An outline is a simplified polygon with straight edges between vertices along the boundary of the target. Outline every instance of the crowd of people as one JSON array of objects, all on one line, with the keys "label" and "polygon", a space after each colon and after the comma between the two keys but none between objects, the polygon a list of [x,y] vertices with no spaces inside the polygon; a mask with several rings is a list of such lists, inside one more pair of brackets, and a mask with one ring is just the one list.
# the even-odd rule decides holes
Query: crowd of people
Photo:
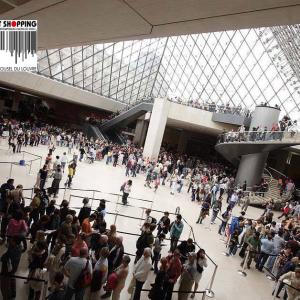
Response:
[{"label": "crowd of people", "polygon": [[194,107],[206,111],[219,113],[230,114],[242,115],[246,117],[250,117],[251,116],[251,112],[247,109],[243,109],[241,105],[233,106],[235,105],[230,105],[229,103],[225,104],[217,104],[213,101],[207,101],[191,100],[187,101],[178,97],[168,97],[168,100],[172,102]]},{"label": "crowd of people", "polygon": [[285,133],[288,133],[288,137],[293,138],[298,131],[298,125],[296,120],[292,121],[288,116],[284,116],[278,123],[273,123],[270,129],[266,126],[261,126],[253,127],[247,131],[244,125],[239,127],[238,131],[231,130],[228,132],[225,130],[220,134],[218,139],[219,143],[239,142],[250,141],[259,141],[282,140]]},{"label": "crowd of people", "polygon": [[[3,299],[13,299],[16,295],[16,279],[10,275],[17,274],[22,255],[27,255],[28,263],[28,299],[40,299],[44,283],[33,279],[49,279],[48,300],[72,299],[73,295],[79,300],[85,297],[92,299],[108,298],[119,299],[129,273],[130,255],[125,254],[122,236],[114,224],[107,224],[105,219],[106,213],[105,200],[100,201],[97,209],[92,211],[89,198],[83,198],[83,205],[79,212],[73,209],[66,200],[56,203],[64,171],[68,174],[65,186],[71,187],[73,178],[78,172],[78,164],[85,159],[92,162],[97,159],[115,167],[124,166],[125,176],[130,178],[119,189],[123,193],[122,202],[125,206],[135,178],[138,173],[145,177],[145,188],[155,191],[162,185],[169,187],[171,195],[187,192],[192,202],[200,204],[199,224],[205,222],[206,217],[210,216],[209,224],[214,224],[218,217],[221,222],[217,232],[226,237],[227,255],[235,255],[238,249],[243,260],[241,264],[250,268],[253,259],[257,270],[262,271],[265,265],[280,283],[280,287],[276,292],[278,296],[284,285],[283,279],[290,279],[290,284],[286,289],[289,298],[299,295],[300,269],[298,265],[299,259],[299,228],[300,204],[293,201],[288,202],[283,209],[283,213],[278,221],[274,221],[273,204],[268,202],[264,213],[255,220],[245,217],[249,202],[249,195],[246,191],[247,183],[240,187],[235,185],[234,180],[235,170],[223,163],[216,161],[205,161],[198,158],[167,152],[163,148],[157,161],[152,161],[142,156],[142,149],[133,146],[112,144],[98,140],[88,139],[82,132],[64,129],[44,124],[3,120],[0,123],[1,134],[8,132],[7,139],[9,146],[13,149],[13,143],[22,137],[21,147],[33,147],[42,144],[47,145],[49,150],[44,166],[39,171],[35,185],[33,198],[27,204],[23,195],[23,186],[11,179],[1,185],[0,209],[1,213],[1,235],[2,243],[6,243],[7,249],[1,258],[2,265],[0,286]],[[136,242],[136,250],[131,280],[128,290],[134,300],[138,300],[151,271],[156,275],[149,294],[150,299],[171,300],[175,283],[179,281],[178,300],[186,300],[190,296],[194,298],[204,270],[208,264],[204,249],[196,249],[193,239],[181,240],[184,224],[180,213],[173,217],[166,211],[159,221],[153,218],[149,209]],[[161,252],[168,235],[170,247],[167,255],[163,256]],[[233,216],[233,208],[241,205],[241,216]],[[61,146],[67,147],[69,153],[58,154]],[[27,135],[29,143],[24,143]],[[223,209],[224,202],[227,207]]]}]

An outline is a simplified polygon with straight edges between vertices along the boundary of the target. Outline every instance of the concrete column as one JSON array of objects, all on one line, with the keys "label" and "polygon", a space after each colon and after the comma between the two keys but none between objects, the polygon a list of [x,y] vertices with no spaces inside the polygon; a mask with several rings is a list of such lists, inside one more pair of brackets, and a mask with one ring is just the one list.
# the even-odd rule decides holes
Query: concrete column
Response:
[{"label": "concrete column", "polygon": [[268,130],[271,130],[272,126],[273,123],[277,123],[279,119],[280,110],[281,109],[267,106],[257,106],[254,111],[253,114],[249,130],[251,131],[253,127],[258,127],[258,126],[263,128],[267,125]]},{"label": "concrete column", "polygon": [[[236,184],[242,184],[246,179],[248,187],[253,187],[256,183],[260,182],[264,169],[268,156],[269,152],[262,152],[260,153],[250,154],[246,155],[242,155],[239,165],[238,171],[236,177]],[[279,119],[280,109],[272,107],[264,106],[257,106],[253,114],[252,119],[249,130],[251,131],[253,127],[257,128],[258,126],[262,128],[267,127],[270,131],[273,123],[277,123]]]},{"label": "concrete column", "polygon": [[241,158],[241,159],[236,177],[236,184],[238,184],[242,185],[246,179],[247,183],[247,186],[252,187],[259,182],[260,182],[266,162],[268,156],[268,152],[262,152],[264,153],[259,153],[244,155]]},{"label": "concrete column", "polygon": [[177,152],[180,153],[184,153],[186,151],[186,147],[188,142],[189,137],[189,133],[183,130],[180,133],[177,149]]},{"label": "concrete column", "polygon": [[141,147],[142,146],[143,146],[145,141],[148,127],[148,122],[142,119],[138,119],[137,122],[135,130],[135,134],[133,139],[133,143],[136,144]]},{"label": "concrete column", "polygon": [[153,159],[157,159],[159,154],[160,149],[164,133],[168,116],[170,106],[170,102],[166,99],[158,98],[160,99],[155,99],[151,116],[148,130],[144,148],[143,156],[147,158]]}]

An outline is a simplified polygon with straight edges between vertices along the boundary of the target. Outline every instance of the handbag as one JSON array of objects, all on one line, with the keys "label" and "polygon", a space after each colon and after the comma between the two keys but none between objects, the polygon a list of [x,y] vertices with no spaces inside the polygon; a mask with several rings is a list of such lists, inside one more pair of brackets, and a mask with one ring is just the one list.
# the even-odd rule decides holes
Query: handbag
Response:
[{"label": "handbag", "polygon": [[115,272],[111,273],[108,277],[107,282],[105,289],[105,290],[110,291],[115,289],[117,285],[118,281],[117,274]]},{"label": "handbag", "polygon": [[74,285],[75,289],[81,289],[86,287],[90,285],[92,280],[92,276],[89,270],[89,260],[88,258],[86,264],[84,268],[79,275]]}]

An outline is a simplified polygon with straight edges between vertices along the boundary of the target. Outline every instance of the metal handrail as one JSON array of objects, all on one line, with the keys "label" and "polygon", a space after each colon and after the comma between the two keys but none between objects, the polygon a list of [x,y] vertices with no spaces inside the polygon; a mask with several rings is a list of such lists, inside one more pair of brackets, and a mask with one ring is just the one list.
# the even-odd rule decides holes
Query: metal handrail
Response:
[{"label": "metal handrail", "polygon": [[194,103],[190,101],[182,101],[182,99],[179,99],[179,101],[173,99],[168,97],[168,101],[182,105],[189,106],[198,109],[206,111],[219,113],[239,115],[247,117],[251,117],[252,112],[246,109],[241,108],[237,107],[233,107],[224,105],[218,105],[211,103],[202,103],[196,102],[195,106]]},{"label": "metal handrail", "polygon": [[263,142],[278,141],[282,142],[285,141],[299,143],[300,145],[300,133],[285,131],[271,131],[249,131],[239,132],[239,131],[223,133],[218,136],[218,144],[231,143],[235,143],[254,142],[252,143]]},{"label": "metal handrail", "polygon": [[[276,173],[285,178],[289,177],[287,176],[281,172],[271,167],[267,167],[273,172]],[[273,176],[272,176],[273,178],[275,177]]]}]

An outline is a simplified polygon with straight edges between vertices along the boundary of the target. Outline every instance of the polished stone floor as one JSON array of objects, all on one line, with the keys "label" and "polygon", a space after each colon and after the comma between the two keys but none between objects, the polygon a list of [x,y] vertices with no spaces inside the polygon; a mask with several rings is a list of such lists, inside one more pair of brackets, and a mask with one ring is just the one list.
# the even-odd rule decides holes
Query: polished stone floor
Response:
[{"label": "polished stone floor", "polygon": [[[82,196],[94,198],[93,207],[97,207],[100,198],[112,201],[107,203],[107,209],[110,214],[106,217],[107,224],[116,223],[118,231],[139,234],[141,220],[128,218],[125,216],[139,218],[143,217],[143,208],[151,207],[155,210],[174,212],[178,206],[182,215],[189,224],[185,223],[182,240],[192,236],[191,230],[188,224],[192,226],[197,243],[202,247],[217,266],[216,276],[212,288],[216,300],[230,300],[234,299],[247,300],[263,300],[274,299],[271,295],[274,283],[266,278],[266,274],[257,272],[253,266],[250,270],[246,270],[248,276],[244,277],[237,272],[240,268],[240,259],[238,255],[231,257],[224,256],[225,246],[217,231],[220,221],[217,220],[216,224],[210,225],[209,219],[204,220],[202,225],[196,224],[200,208],[198,204],[191,202],[185,186],[180,194],[171,195],[168,185],[159,187],[156,193],[151,189],[144,187],[144,175],[139,175],[133,179],[133,185],[131,197],[143,199],[154,202],[145,202],[134,199],[129,199],[129,204],[135,207],[124,207],[116,203],[118,199],[118,195],[121,184],[126,180],[124,167],[107,166],[103,161],[92,164],[85,162],[79,162],[73,182],[72,190],[61,189],[57,202],[59,205],[63,198],[70,200],[70,206],[76,208],[81,206]],[[8,150],[6,141],[0,140],[0,162],[16,162],[24,158],[26,162],[26,166],[11,165],[7,163],[0,163],[0,179],[2,184],[9,176],[15,179],[15,185],[22,184],[25,188],[32,188],[36,180],[36,175],[40,167],[40,160],[33,161],[30,167],[30,160],[39,158],[29,154],[43,156],[43,162],[48,149],[44,146],[23,149],[29,153],[13,155]],[[208,266],[205,270],[199,286],[199,290],[204,290],[209,287],[215,269],[213,263],[209,261]],[[137,237],[129,234],[120,233],[124,238],[125,252],[135,254],[135,244]],[[27,286],[23,284],[22,280],[18,280],[18,299],[27,299]],[[18,274],[25,275],[27,266],[27,256],[23,255]],[[248,208],[247,217],[256,218],[261,214],[260,209]],[[148,288],[150,283],[154,281],[154,277],[151,273],[144,288]],[[68,149],[60,147],[55,151],[55,155],[60,155]],[[131,299],[125,288],[120,299]],[[153,216],[158,220],[163,214],[159,212],[153,212]],[[31,196],[31,191],[29,190],[24,192],[28,202]],[[169,245],[168,240],[163,250],[163,254],[167,253]],[[234,209],[234,215],[239,215],[239,206]],[[146,291],[140,299],[148,299]],[[198,294],[195,299],[202,299],[202,295]],[[177,299],[177,295],[173,295],[173,299]],[[116,210],[121,216],[115,215]],[[4,245],[0,250],[3,254]],[[127,277],[128,284],[131,276]],[[83,191],[78,189],[97,191]],[[62,182],[66,180],[66,174]]]}]

